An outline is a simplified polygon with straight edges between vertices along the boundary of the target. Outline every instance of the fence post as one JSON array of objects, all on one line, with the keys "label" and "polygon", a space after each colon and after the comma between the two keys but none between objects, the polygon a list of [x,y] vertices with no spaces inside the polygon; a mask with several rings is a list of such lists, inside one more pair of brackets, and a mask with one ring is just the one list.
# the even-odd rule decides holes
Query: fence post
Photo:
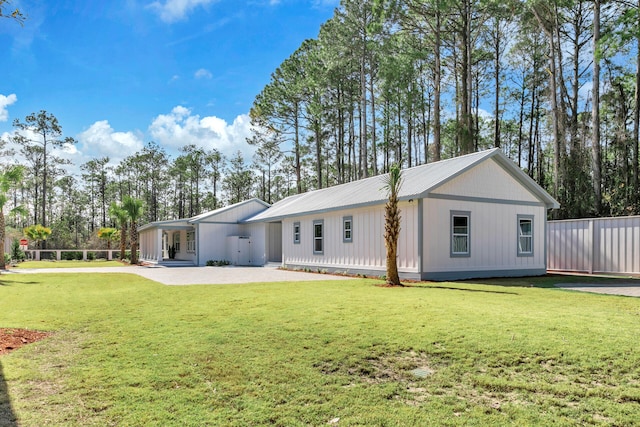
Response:
[{"label": "fence post", "polygon": [[589,255],[589,274],[593,274],[594,269],[595,247],[595,225],[593,219],[589,219],[589,236],[590,240]]}]

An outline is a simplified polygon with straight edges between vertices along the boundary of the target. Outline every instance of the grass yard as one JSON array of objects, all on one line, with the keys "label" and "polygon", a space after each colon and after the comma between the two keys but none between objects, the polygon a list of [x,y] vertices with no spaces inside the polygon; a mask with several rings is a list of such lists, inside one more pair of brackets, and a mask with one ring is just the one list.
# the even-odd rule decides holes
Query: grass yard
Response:
[{"label": "grass yard", "polygon": [[[0,357],[0,412],[11,410],[21,426],[64,425],[72,426],[143,425],[305,426],[544,425],[638,425],[640,418],[640,299],[580,293],[547,288],[555,281],[572,279],[552,278],[488,281],[499,285],[464,283],[419,284],[409,288],[380,288],[374,280],[206,286],[163,286],[131,274],[60,274],[0,275],[0,326],[57,331],[47,339]],[[12,408],[2,405],[9,395]]]},{"label": "grass yard", "polygon": [[26,261],[19,263],[13,268],[22,269],[33,269],[56,268],[70,268],[93,267],[120,267],[128,265],[116,260],[106,260],[101,259],[90,261],[76,260],[45,261]]}]

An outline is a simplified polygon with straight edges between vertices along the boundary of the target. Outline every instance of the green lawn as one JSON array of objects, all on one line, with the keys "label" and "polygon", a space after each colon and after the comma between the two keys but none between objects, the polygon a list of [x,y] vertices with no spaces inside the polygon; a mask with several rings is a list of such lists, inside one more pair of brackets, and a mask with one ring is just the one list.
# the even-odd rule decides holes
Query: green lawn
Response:
[{"label": "green lawn", "polygon": [[91,261],[75,260],[61,260],[59,261],[26,261],[19,263],[13,268],[24,269],[62,268],[98,267],[119,267],[129,265],[116,260],[95,260]]},{"label": "green lawn", "polygon": [[65,425],[73,426],[142,425],[321,426],[330,423],[341,426],[508,425],[634,425],[640,420],[640,299],[580,293],[548,288],[557,278],[496,280],[497,285],[466,283],[419,284],[409,288],[380,288],[373,280],[209,286],[163,286],[131,274],[72,274],[0,275],[0,326],[57,331],[52,337],[0,358],[5,384],[0,384],[0,403],[8,392],[20,426]]}]

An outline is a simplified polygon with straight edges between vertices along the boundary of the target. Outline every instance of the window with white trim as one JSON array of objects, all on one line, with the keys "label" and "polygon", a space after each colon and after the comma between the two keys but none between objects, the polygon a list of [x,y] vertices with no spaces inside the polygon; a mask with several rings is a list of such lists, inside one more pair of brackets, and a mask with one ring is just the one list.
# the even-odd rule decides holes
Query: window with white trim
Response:
[{"label": "window with white trim", "polygon": [[195,252],[196,250],[196,246],[195,231],[190,231],[186,233],[187,252]]},{"label": "window with white trim", "polygon": [[351,216],[345,216],[347,217],[343,217],[343,242],[346,243],[351,243],[353,240],[353,220]]},{"label": "window with white trim", "polygon": [[313,223],[313,254],[323,254],[324,252],[323,248],[324,240],[324,224],[323,220],[315,220]]},{"label": "window with white trim", "polygon": [[470,257],[470,212],[452,211],[451,214],[451,240],[450,257]]},{"label": "window with white trim", "polygon": [[533,216],[518,215],[518,249],[517,256],[533,256]]},{"label": "window with white trim", "polygon": [[293,225],[293,243],[295,244],[299,244],[300,242],[300,222],[294,222]]}]

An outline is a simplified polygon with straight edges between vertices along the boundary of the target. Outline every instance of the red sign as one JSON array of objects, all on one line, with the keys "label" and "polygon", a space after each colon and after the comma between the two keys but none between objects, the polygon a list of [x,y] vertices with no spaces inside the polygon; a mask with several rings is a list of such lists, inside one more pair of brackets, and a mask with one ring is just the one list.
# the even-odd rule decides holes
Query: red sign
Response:
[{"label": "red sign", "polygon": [[20,241],[20,245],[23,246],[27,246],[28,244],[28,240],[26,239],[21,239]]}]

